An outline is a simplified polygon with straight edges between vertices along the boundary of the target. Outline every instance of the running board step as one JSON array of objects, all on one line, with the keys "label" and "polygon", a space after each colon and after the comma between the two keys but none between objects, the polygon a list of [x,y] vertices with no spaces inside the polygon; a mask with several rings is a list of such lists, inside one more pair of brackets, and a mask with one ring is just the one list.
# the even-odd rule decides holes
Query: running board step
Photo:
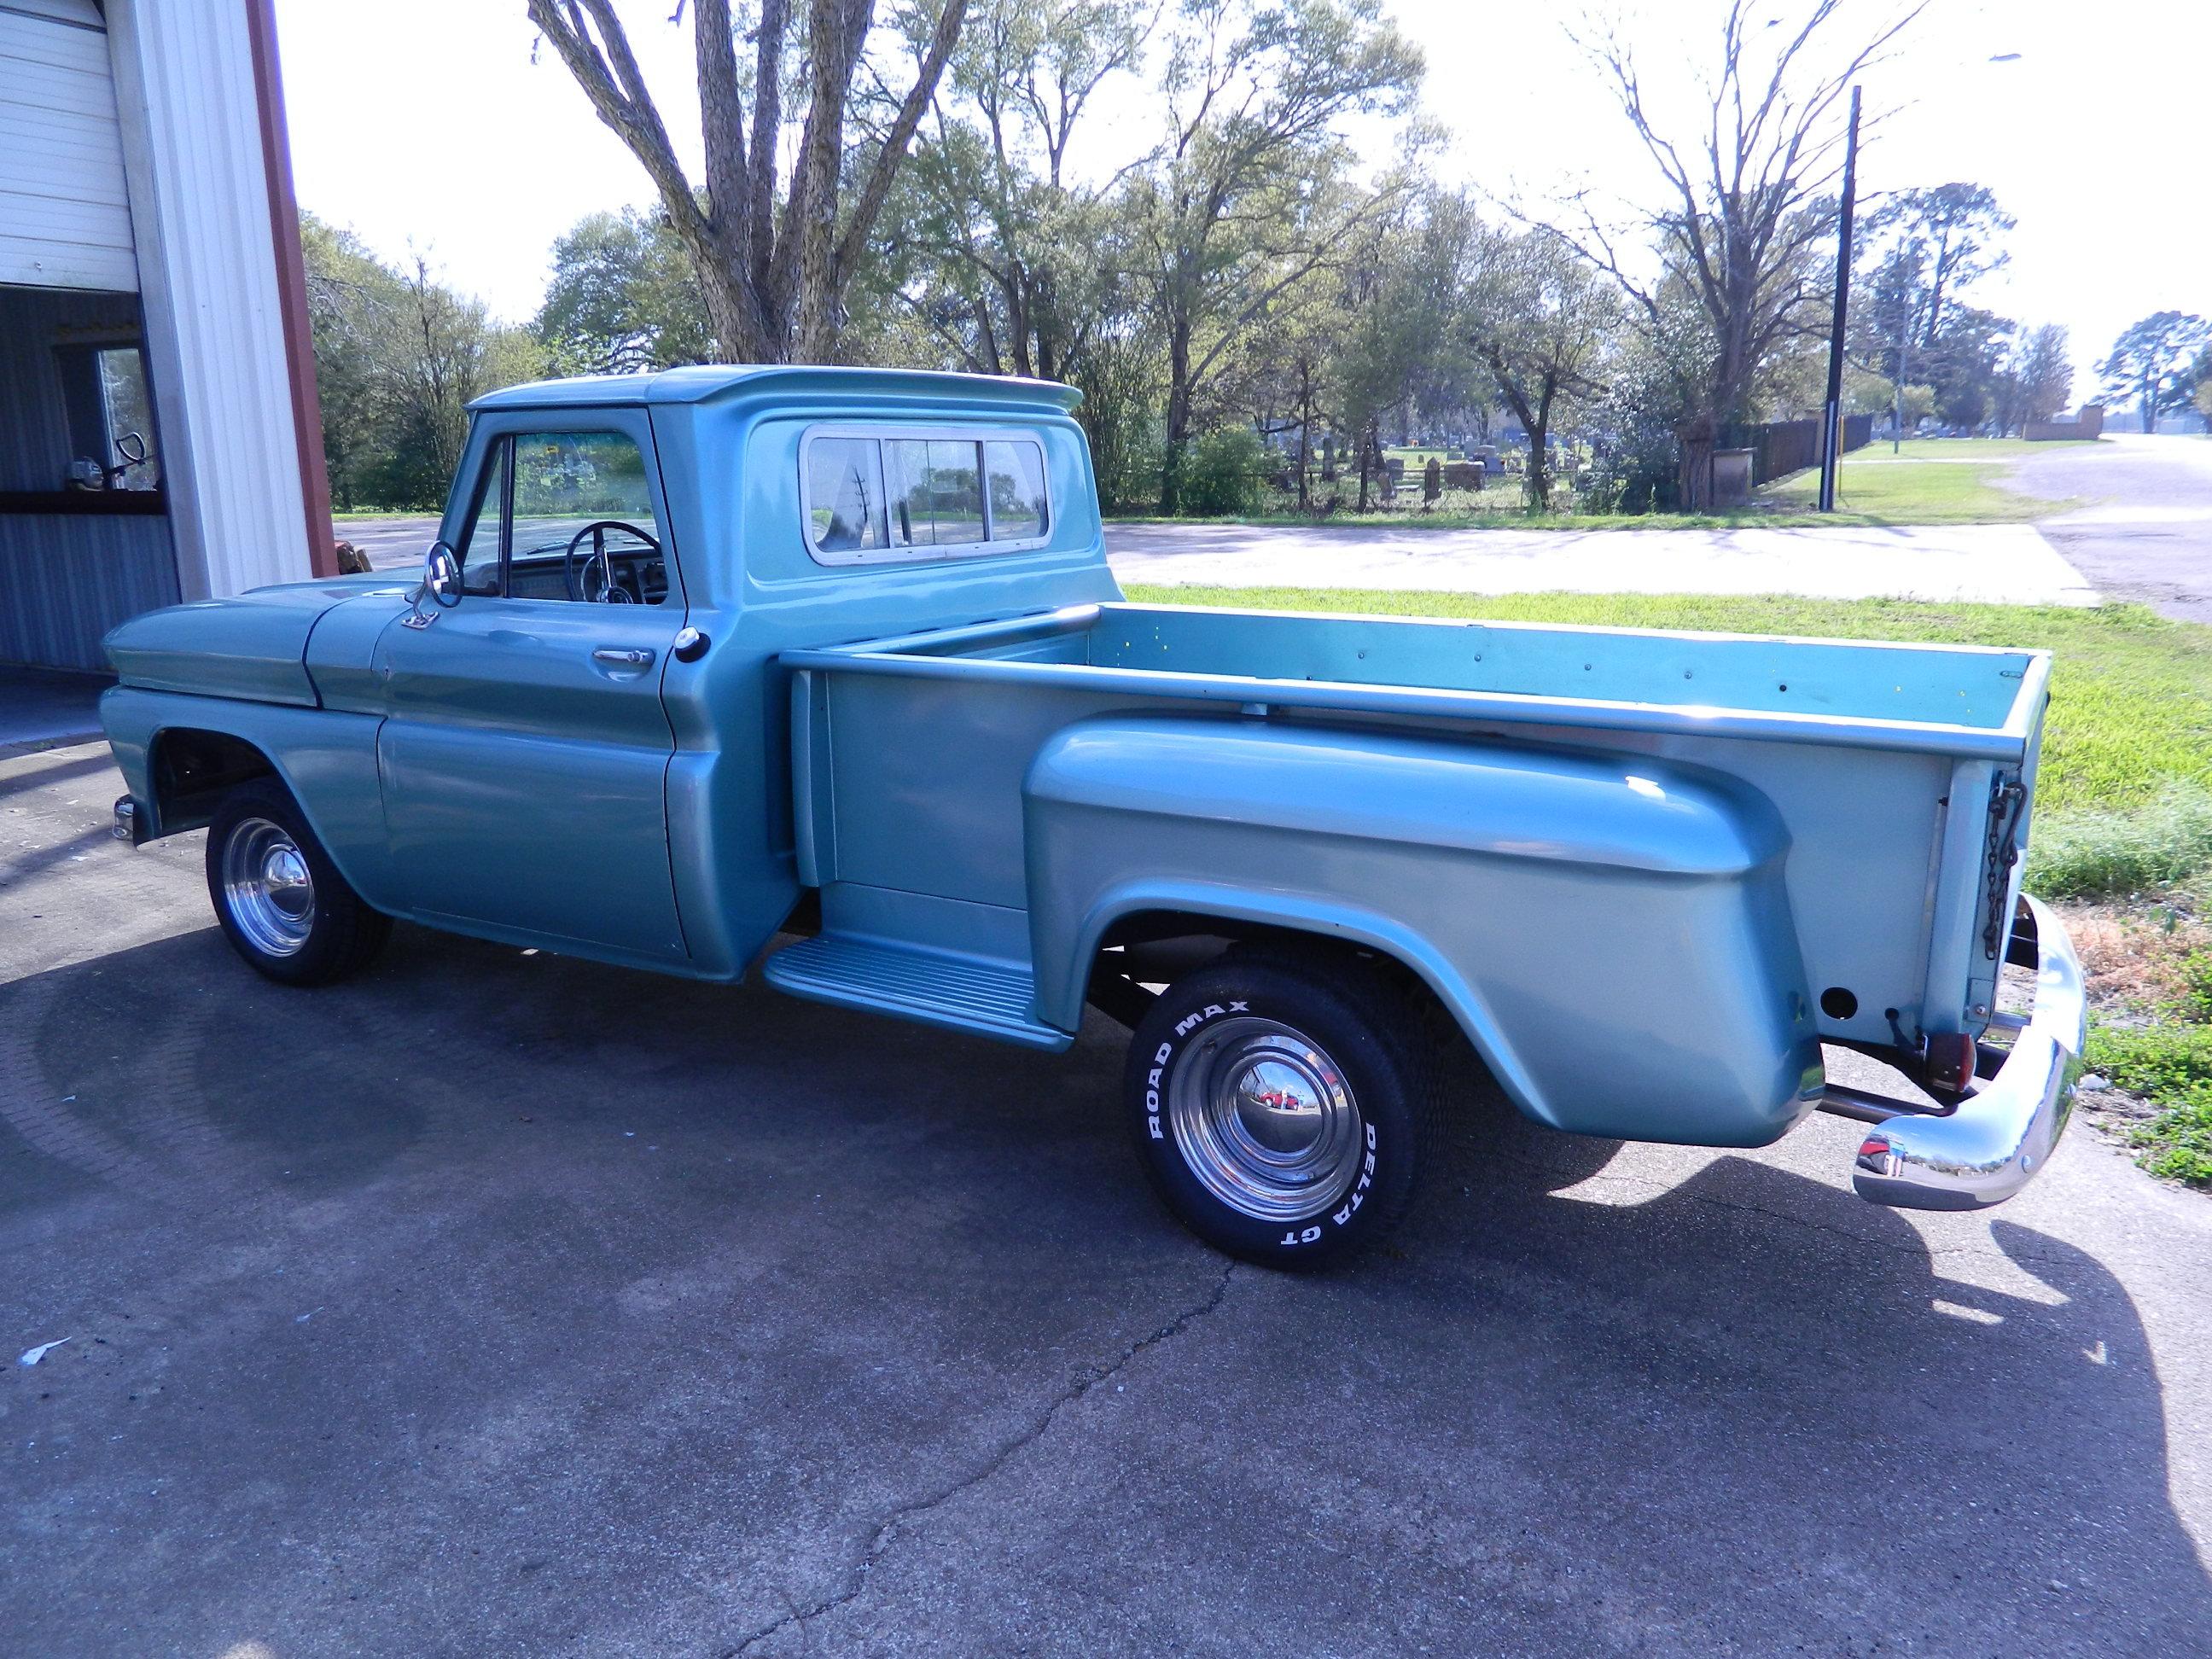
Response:
[{"label": "running board step", "polygon": [[824,933],[787,947],[769,957],[762,970],[767,981],[787,994],[822,1002],[876,1012],[948,1029],[970,1031],[1038,1049],[1059,1050],[1070,1045],[1070,1035],[1036,1022],[1031,1013],[1034,988],[1032,974],[1017,966],[952,953]]}]

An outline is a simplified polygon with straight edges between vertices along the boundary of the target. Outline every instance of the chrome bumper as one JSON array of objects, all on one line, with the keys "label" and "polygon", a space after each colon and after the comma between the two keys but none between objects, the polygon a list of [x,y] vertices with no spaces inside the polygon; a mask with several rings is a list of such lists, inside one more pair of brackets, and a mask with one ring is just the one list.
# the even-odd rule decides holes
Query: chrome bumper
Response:
[{"label": "chrome bumper", "polygon": [[1862,1199],[1893,1207],[1966,1211],[1996,1205],[2014,1195],[2047,1161],[2067,1122],[2085,1042],[2087,1009],[2079,962],[2058,919],[2045,905],[2024,896],[2021,903],[2033,921],[2038,956],[2038,983],[2032,1016],[1994,1076],[1982,1079],[1953,1110],[1942,1115],[1904,1115],[1888,1118],[1867,1130],[1854,1164],[1853,1186]]}]

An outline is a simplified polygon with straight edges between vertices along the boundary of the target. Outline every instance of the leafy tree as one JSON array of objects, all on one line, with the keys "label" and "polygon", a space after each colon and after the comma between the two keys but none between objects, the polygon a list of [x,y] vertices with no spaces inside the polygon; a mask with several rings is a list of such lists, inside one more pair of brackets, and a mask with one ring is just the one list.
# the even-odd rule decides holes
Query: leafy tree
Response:
[{"label": "leafy tree", "polygon": [[1383,422],[1395,416],[1404,439],[1415,397],[1425,391],[1432,402],[1452,395],[1443,388],[1469,362],[1452,319],[1461,312],[1469,270],[1478,264],[1486,233],[1464,196],[1435,192],[1417,196],[1408,192],[1385,200],[1329,276],[1340,318],[1328,374],[1336,427],[1353,436],[1359,460],[1359,507],[1365,509],[1375,472],[1381,463]]},{"label": "leafy tree", "polygon": [[1997,238],[2016,228],[2016,221],[2001,210],[1988,187],[1961,181],[1929,188],[1911,188],[1893,193],[1867,218],[1867,247],[1911,251],[1910,266],[1924,288],[1912,308],[1921,349],[1933,349],[1950,320],[1946,309],[1965,287],[2008,263],[2009,254],[1995,245]]},{"label": "leafy tree", "polygon": [[323,407],[325,453],[336,502],[343,510],[364,504],[422,507],[443,501],[466,434],[466,404],[491,390],[543,374],[543,356],[526,332],[495,325],[480,301],[456,293],[433,278],[427,259],[418,254],[404,271],[380,262],[353,234],[302,214],[302,240],[313,338]]},{"label": "leafy tree", "polygon": [[2032,422],[2050,420],[2069,405],[2075,374],[2069,354],[2068,330],[2058,325],[2044,325],[2025,333],[2014,346],[2006,364],[2002,377],[2008,408],[1999,416],[2002,428],[2008,432]]},{"label": "leafy tree", "polygon": [[1317,271],[1285,292],[1269,309],[1248,343],[1249,386],[1259,428],[1273,436],[1296,435],[1291,464],[1297,502],[1301,511],[1311,508],[1311,473],[1336,392],[1336,376],[1343,361],[1345,287],[1340,270],[1330,269]]},{"label": "leafy tree", "polygon": [[302,210],[300,217],[309,315],[323,423],[322,436],[326,467],[336,506],[349,512],[362,503],[368,474],[386,449],[380,394],[381,366],[389,352],[390,319],[398,313],[393,275],[371,255],[357,236]]},{"label": "leafy tree", "polygon": [[1071,366],[1069,379],[1085,394],[1074,414],[1089,439],[1102,504],[1108,510],[1128,510],[1157,498],[1164,449],[1164,432],[1159,413],[1164,400],[1164,361],[1156,342],[1138,331],[1116,331],[1093,339]]},{"label": "leafy tree", "polygon": [[553,244],[553,276],[532,329],[559,372],[579,374],[637,372],[714,359],[714,343],[703,296],[683,246],[664,219],[627,208],[621,212],[587,214]]},{"label": "leafy tree", "polygon": [[1854,309],[1852,346],[1860,362],[1878,368],[1893,383],[1893,411],[1904,428],[1901,389],[1916,377],[1936,388],[1937,413],[1951,425],[1978,426],[2001,400],[1996,382],[2003,349],[1998,336],[2009,332],[2012,325],[1964,305],[1960,295],[1975,282],[2007,264],[2009,255],[1996,242],[2016,225],[1985,185],[1956,182],[1893,192],[1867,216],[1862,253],[1869,270],[1859,279],[1861,299]]},{"label": "leafy tree", "polygon": [[1523,483],[1527,504],[1532,512],[1548,511],[1553,502],[1549,437],[1554,416],[1563,400],[1595,400],[1607,390],[1601,372],[1621,319],[1620,295],[1566,243],[1549,231],[1532,229],[1492,238],[1471,297],[1469,323],[1477,356],[1491,376],[1501,399],[1529,434],[1530,453]]},{"label": "leafy tree", "polygon": [[1102,205],[1112,183],[1077,183],[1067,165],[1075,135],[1101,86],[1138,65],[1161,9],[1141,0],[983,0],[975,9],[887,210],[882,255],[893,269],[887,291],[960,366],[977,372],[1060,377],[1106,311],[1112,273],[1096,255],[1110,232]]},{"label": "leafy tree", "polygon": [[[968,0],[943,0],[913,34],[921,43],[911,78],[869,155],[847,138],[856,76],[883,77],[882,53],[871,54],[876,0],[807,0],[804,17],[794,17],[789,0],[761,0],[750,41],[750,77],[740,77],[738,37],[729,0],[691,0],[704,161],[702,181],[688,177],[611,0],[527,0],[528,15],[573,76],[603,121],[623,140],[656,186],[672,230],[690,258],[712,324],[717,356],[728,362],[828,361],[836,356],[846,295],[915,131],[931,100],[960,31]],[[781,163],[787,127],[796,125],[795,159],[787,183]],[[786,86],[787,54],[799,64],[804,90]],[[672,21],[681,22],[686,0],[678,0]]]},{"label": "leafy tree", "polygon": [[1826,293],[1820,258],[1834,230],[1834,204],[1826,194],[1840,172],[1844,128],[1839,108],[1850,83],[1896,40],[1923,7],[1915,3],[1825,70],[1814,67],[1843,0],[1812,0],[1792,26],[1734,0],[1725,15],[1699,118],[1670,132],[1648,104],[1635,47],[1612,33],[1585,43],[1662,179],[1664,202],[1634,226],[1657,246],[1662,275],[1655,282],[1621,246],[1626,230],[1607,225],[1585,197],[1571,240],[1587,260],[1610,276],[1640,316],[1656,360],[1666,365],[1678,397],[1683,504],[1694,512],[1711,506],[1713,450],[1721,426],[1741,416],[1773,350],[1796,331],[1814,326]]},{"label": "leafy tree", "polygon": [[1978,427],[1988,418],[1994,401],[1994,389],[2010,337],[2017,325],[2011,320],[1972,307],[1956,304],[1949,307],[1942,330],[1929,345],[1923,356],[1921,371],[1936,391],[1936,412],[1946,424],[1966,428]]},{"label": "leafy tree", "polygon": [[2212,341],[2212,327],[2199,315],[2167,310],[2142,319],[2124,331],[2100,368],[2108,389],[2118,395],[2135,393],[2140,399],[2143,431],[2153,432],[2161,414],[2189,405],[2196,386],[2191,373],[2196,360]]},{"label": "leafy tree", "polygon": [[1346,155],[1340,125],[1359,113],[1397,114],[1407,107],[1422,70],[1419,52],[1380,15],[1379,0],[1188,0],[1163,77],[1170,131],[1160,149],[1131,175],[1122,201],[1128,217],[1127,260],[1167,358],[1161,509],[1177,509],[1179,467],[1202,393],[1275,300],[1331,259],[1378,204],[1375,193],[1347,191],[1339,181]]}]

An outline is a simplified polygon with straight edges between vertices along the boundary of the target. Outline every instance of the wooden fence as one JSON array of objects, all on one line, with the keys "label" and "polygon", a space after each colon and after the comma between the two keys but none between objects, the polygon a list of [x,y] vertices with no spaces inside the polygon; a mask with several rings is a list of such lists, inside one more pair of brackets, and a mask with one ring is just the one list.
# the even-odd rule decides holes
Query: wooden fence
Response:
[{"label": "wooden fence", "polygon": [[[1819,465],[1821,458],[1821,422],[1816,418],[1753,425],[1735,425],[1722,428],[1717,448],[1747,448],[1753,452],[1753,486],[1756,488],[1775,479]],[[1841,451],[1846,454],[1870,442],[1874,416],[1861,414],[1844,417]]]}]

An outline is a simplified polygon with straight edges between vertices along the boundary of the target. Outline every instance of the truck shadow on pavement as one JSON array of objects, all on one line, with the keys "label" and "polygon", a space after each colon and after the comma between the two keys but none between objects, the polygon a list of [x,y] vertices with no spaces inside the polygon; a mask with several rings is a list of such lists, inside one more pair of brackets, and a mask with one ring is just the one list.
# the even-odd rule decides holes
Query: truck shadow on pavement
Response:
[{"label": "truck shadow on pavement", "polygon": [[[1121,1032],[1096,1019],[1069,1054],[1038,1055],[745,990],[688,984],[402,929],[380,966],[345,988],[301,994],[256,980],[208,929],[0,987],[0,1317],[18,1346],[76,1339],[0,1381],[0,1421],[21,1452],[0,1618],[25,1645],[80,1651],[92,1624],[133,1650],[538,1649],[560,1642],[676,1650],[1439,1649],[2206,1651],[2212,1601],[2197,1550],[2169,1497],[2166,1389],[2134,1305],[2111,1265],[2029,1224],[1947,1218],[1929,1231],[1761,1154],[1680,1157],[1550,1134],[1479,1097],[1456,1119],[1441,1180],[1391,1249],[1313,1279],[1230,1266],[1179,1232],[1146,1192],[1115,1117]],[[1804,1162],[1840,1174],[1843,1155],[1823,1143]]]}]

